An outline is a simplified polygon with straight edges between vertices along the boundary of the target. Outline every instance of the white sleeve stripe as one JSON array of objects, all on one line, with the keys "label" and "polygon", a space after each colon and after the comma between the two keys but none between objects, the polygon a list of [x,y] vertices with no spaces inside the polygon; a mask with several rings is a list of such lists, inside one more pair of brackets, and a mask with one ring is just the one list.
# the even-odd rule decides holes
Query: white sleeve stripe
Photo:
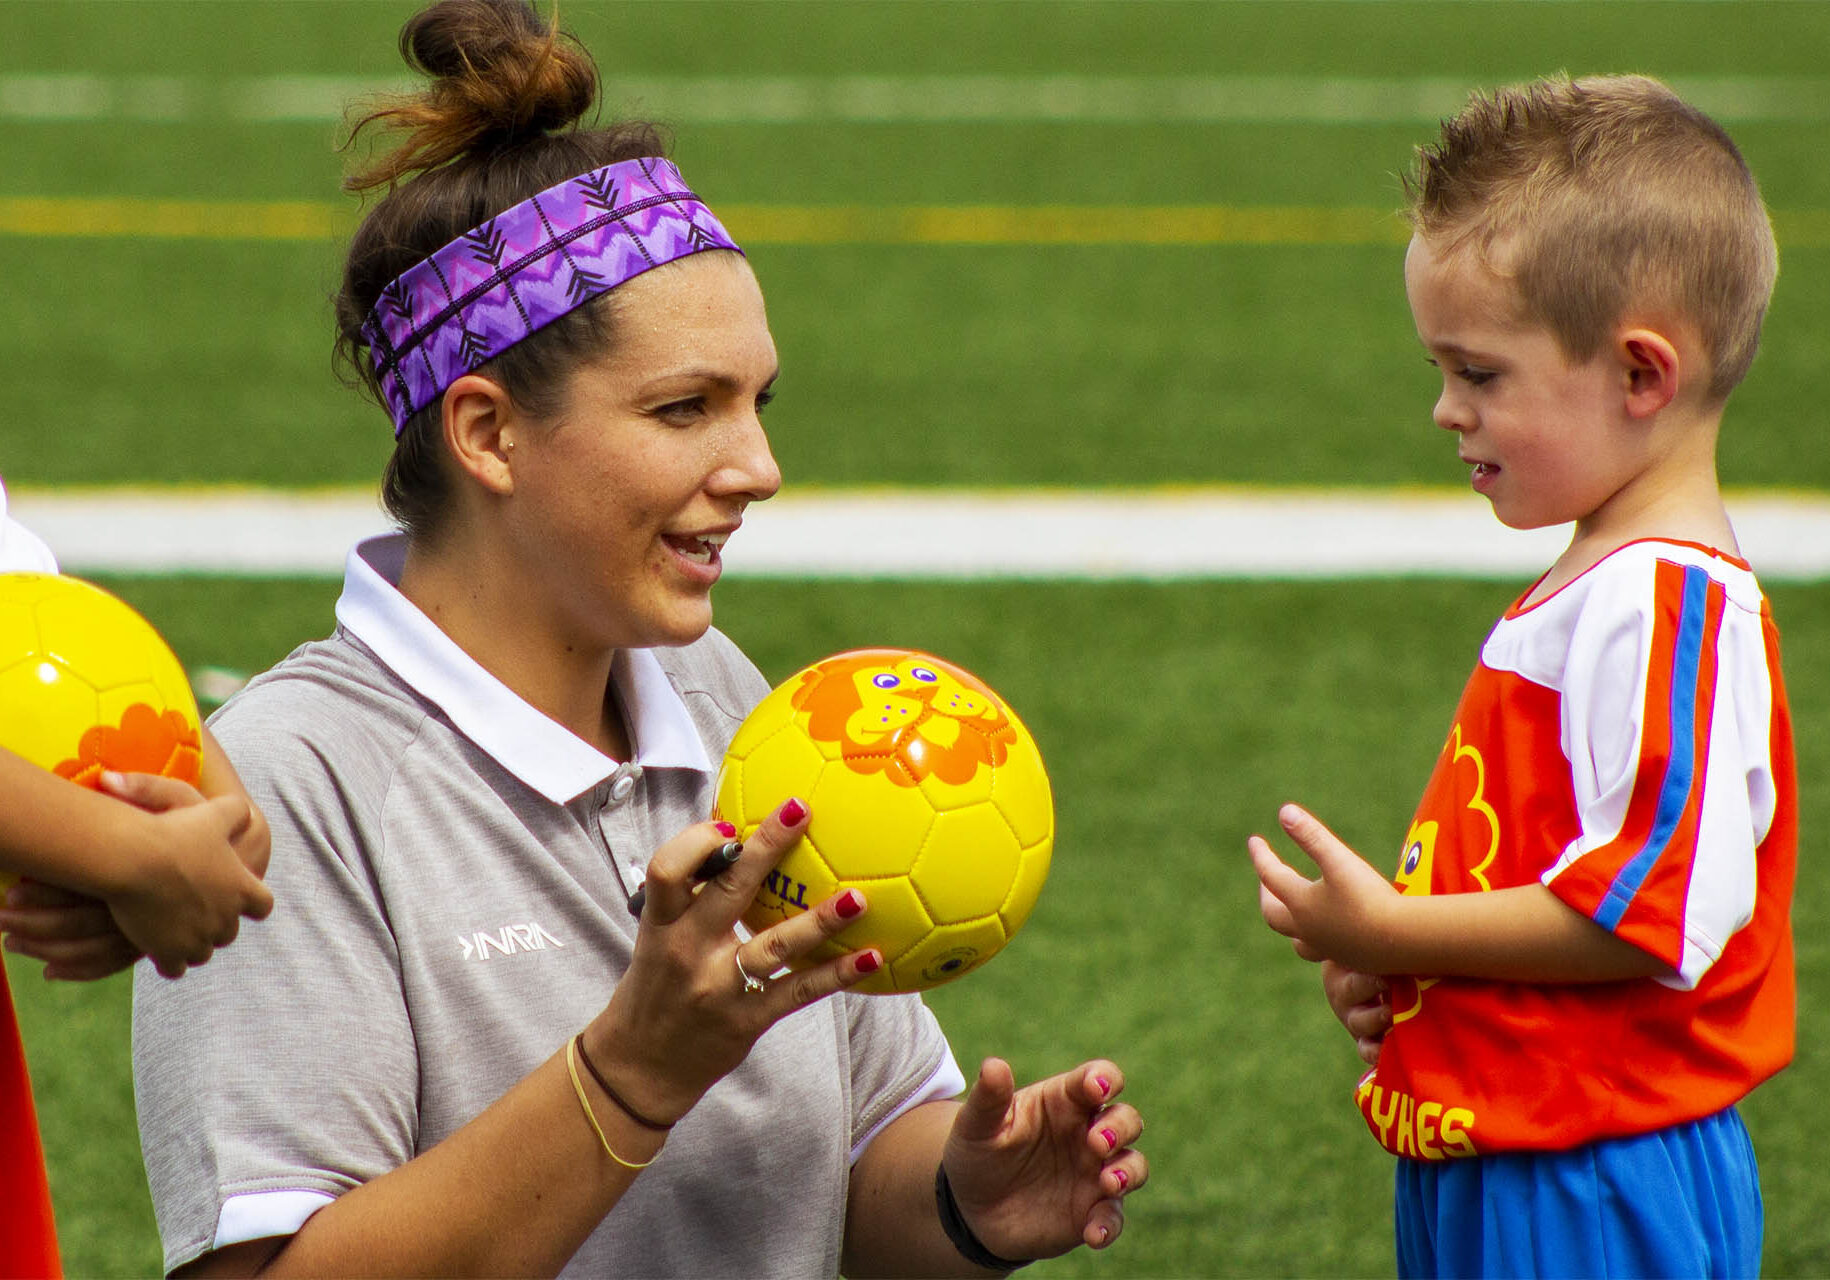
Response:
[{"label": "white sleeve stripe", "polygon": [[1614,931],[1688,815],[1693,790],[1704,782],[1697,777],[1698,703],[1705,696],[1711,699],[1712,724],[1714,690],[1699,693],[1706,655],[1713,671],[1720,621],[1713,632],[1706,624],[1711,597],[1720,593],[1704,571],[1690,565],[1683,570],[1683,586],[1668,672],[1646,672],[1649,695],[1659,686],[1651,684],[1662,677],[1668,705],[1668,739],[1664,774],[1659,784],[1652,826],[1641,848],[1620,868],[1595,914],[1596,921]]},{"label": "white sleeve stripe", "polygon": [[229,1197],[222,1206],[211,1250],[247,1241],[295,1234],[310,1216],[333,1201],[335,1197],[321,1192],[304,1190],[285,1190],[242,1194]]},{"label": "white sleeve stripe", "polygon": [[910,1097],[869,1130],[854,1146],[850,1153],[850,1161],[854,1166],[876,1136],[898,1117],[917,1106],[927,1102],[957,1097],[966,1090],[966,1081],[950,1050],[921,1087],[912,1092]]}]

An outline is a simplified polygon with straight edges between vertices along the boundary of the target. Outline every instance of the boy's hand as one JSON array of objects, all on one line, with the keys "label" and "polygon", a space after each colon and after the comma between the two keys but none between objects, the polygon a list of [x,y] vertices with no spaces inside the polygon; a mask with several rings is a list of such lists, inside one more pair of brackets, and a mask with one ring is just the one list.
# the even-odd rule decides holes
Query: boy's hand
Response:
[{"label": "boy's hand", "polygon": [[235,940],[242,916],[261,920],[272,910],[273,898],[254,868],[264,870],[267,859],[266,828],[246,798],[236,793],[206,798],[186,783],[150,774],[103,774],[104,790],[145,810],[153,821],[149,848],[135,860],[122,887],[107,897],[108,908],[124,937],[151,958],[161,975],[175,979],[189,966],[205,963],[214,950]]},{"label": "boy's hand", "polygon": [[1283,862],[1261,836],[1251,836],[1247,845],[1260,881],[1260,910],[1269,927],[1291,939],[1298,955],[1309,961],[1331,960],[1371,974],[1386,971],[1385,950],[1394,939],[1395,909],[1401,896],[1388,880],[1305,810],[1289,803],[1279,811],[1280,824],[1317,865],[1321,878],[1311,881]]},{"label": "boy's hand", "polygon": [[1354,1039],[1358,1055],[1369,1066],[1377,1066],[1384,1037],[1392,1027],[1392,1014],[1388,997],[1389,985],[1386,979],[1349,969],[1332,961],[1323,961],[1321,967],[1324,994],[1334,1014]]}]

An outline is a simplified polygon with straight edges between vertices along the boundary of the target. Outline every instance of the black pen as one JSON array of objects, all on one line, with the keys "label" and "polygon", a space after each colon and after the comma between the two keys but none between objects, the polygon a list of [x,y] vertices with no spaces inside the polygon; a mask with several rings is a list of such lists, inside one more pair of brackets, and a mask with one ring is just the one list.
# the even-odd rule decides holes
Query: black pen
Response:
[{"label": "black pen", "polygon": [[[707,882],[734,865],[743,851],[743,843],[738,840],[730,840],[711,852],[693,873],[692,880],[697,883]],[[628,899],[628,905],[631,915],[640,919],[645,901],[645,882],[631,893]]]}]

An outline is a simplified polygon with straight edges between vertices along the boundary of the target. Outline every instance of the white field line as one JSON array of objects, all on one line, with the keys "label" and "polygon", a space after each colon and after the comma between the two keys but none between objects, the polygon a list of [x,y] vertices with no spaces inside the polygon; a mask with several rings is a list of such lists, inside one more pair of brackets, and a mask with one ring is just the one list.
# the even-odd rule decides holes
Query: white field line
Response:
[{"label": "white field line", "polygon": [[[753,507],[725,552],[726,571],[737,577],[938,579],[1272,579],[1406,575],[1527,579],[1547,566],[1567,540],[1567,528],[1515,532],[1498,525],[1480,498],[1462,492],[1202,489],[936,491],[935,490],[806,490]],[[48,541],[70,572],[336,576],[353,541],[388,527],[372,496],[356,491],[296,492],[233,489],[27,491],[11,494],[11,513]],[[1731,494],[1730,507],[1744,551],[1764,579],[1830,580],[1830,494]]]},{"label": "white field line", "polygon": [[[609,81],[605,105],[621,114],[651,116],[678,124],[891,123],[1274,123],[1320,125],[1434,122],[1457,109],[1477,83],[1449,78],[1368,78],[1282,75],[1124,76],[1038,73],[802,76],[621,76]],[[412,86],[397,80],[325,75],[214,78],[59,71],[0,73],[0,120],[24,122],[117,121],[235,123],[322,123],[340,120],[350,100]],[[1830,122],[1830,77],[1680,76],[1669,81],[1678,92],[1723,122]]]}]

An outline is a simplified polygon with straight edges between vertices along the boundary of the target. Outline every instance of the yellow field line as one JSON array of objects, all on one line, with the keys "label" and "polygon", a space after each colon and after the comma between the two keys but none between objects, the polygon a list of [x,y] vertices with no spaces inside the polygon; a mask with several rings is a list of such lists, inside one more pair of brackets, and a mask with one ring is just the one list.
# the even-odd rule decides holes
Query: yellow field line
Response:
[{"label": "yellow field line", "polygon": [[[1023,205],[893,206],[733,204],[719,208],[723,221],[741,243],[764,245],[1374,245],[1403,243],[1407,230],[1395,210],[1366,207],[1179,205]],[[313,241],[338,239],[353,230],[357,211],[343,203],[305,201],[207,201],[133,198],[0,197],[0,235],[31,238],[167,238],[264,241]],[[1775,212],[1774,220],[1782,248],[1830,247],[1830,209]]]},{"label": "yellow field line", "polygon": [[[1169,206],[968,205],[964,206],[805,206],[739,204],[720,207],[721,218],[741,242],[760,244],[967,244],[990,245],[1102,244],[1374,244],[1402,241],[1403,229],[1390,211],[1368,208]],[[44,238],[179,238],[269,241],[324,240],[349,233],[356,220],[354,207],[332,202],[197,201],[124,198],[0,197],[0,234]]]},{"label": "yellow field line", "polygon": [[345,208],[328,202],[206,201],[132,198],[0,197],[0,235],[48,238],[170,238],[274,241],[331,239],[348,232],[354,222]]},{"label": "yellow field line", "polygon": [[1389,209],[1285,206],[1240,207],[1213,205],[1102,206],[1035,205],[891,206],[793,206],[733,205],[719,213],[738,241],[765,244],[1123,245],[1330,244],[1353,245],[1402,243],[1405,227]]}]

